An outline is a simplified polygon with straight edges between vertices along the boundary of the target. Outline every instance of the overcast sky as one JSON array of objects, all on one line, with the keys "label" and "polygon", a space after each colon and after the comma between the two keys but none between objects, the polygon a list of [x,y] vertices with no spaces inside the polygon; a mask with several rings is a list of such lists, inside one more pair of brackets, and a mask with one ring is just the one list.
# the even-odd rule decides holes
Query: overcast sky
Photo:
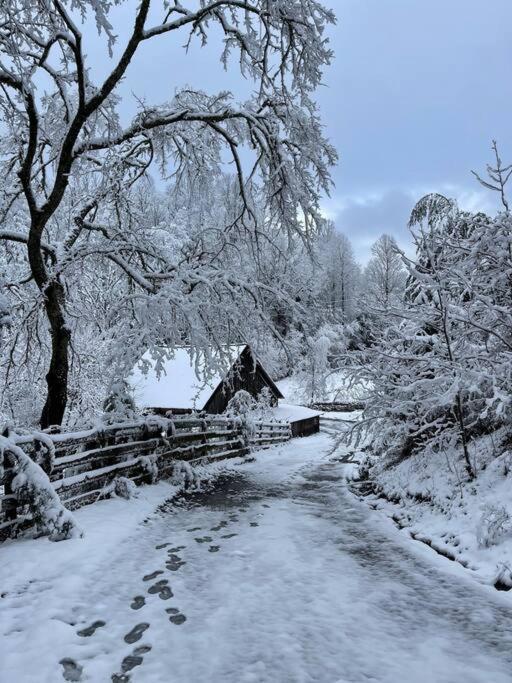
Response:
[{"label": "overcast sky", "polygon": [[[360,262],[366,261],[371,243],[383,232],[392,233],[405,247],[407,243],[406,223],[413,203],[428,191],[436,190],[458,198],[463,207],[493,211],[495,199],[477,185],[469,170],[483,170],[490,159],[491,138],[498,139],[504,159],[512,160],[512,76],[512,0],[323,0],[337,12],[338,25],[329,32],[336,61],[325,72],[325,84],[317,94],[328,136],[339,151],[340,163],[333,173],[335,185],[331,197],[324,202],[325,212],[352,241]],[[244,89],[234,63],[232,71],[224,74],[216,59],[219,44],[203,49],[196,48],[186,56],[174,37],[166,36],[147,43],[132,64],[123,89],[126,114],[134,110],[131,93],[147,97],[153,104],[167,100],[178,87],[188,84],[213,92],[228,87],[241,97]],[[125,4],[113,17],[127,28],[133,23]],[[100,70],[104,56],[88,52]]]}]

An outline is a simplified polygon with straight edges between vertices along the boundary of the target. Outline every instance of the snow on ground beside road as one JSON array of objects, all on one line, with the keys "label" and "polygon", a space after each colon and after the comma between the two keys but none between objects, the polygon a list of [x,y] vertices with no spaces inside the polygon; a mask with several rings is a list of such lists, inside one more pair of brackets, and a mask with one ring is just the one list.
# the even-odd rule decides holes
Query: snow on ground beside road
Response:
[{"label": "snow on ground beside road", "polygon": [[[507,448],[500,448],[500,434],[479,438],[472,446],[478,473],[474,482],[467,482],[460,452],[420,453],[393,466],[382,466],[376,458],[376,464],[370,472],[370,480],[374,481],[387,498],[371,496],[365,499],[374,507],[384,512],[417,538],[431,544],[440,552],[449,554],[469,569],[474,578],[484,583],[494,584],[498,579],[512,587],[512,501],[511,486],[512,452]],[[487,532],[482,517],[499,508],[508,512],[510,518],[505,522],[503,532],[490,547],[482,547],[479,537]],[[357,476],[356,470],[351,476]]]},{"label": "snow on ground beside road", "polygon": [[[161,482],[153,486],[140,487],[138,498],[130,500],[116,499],[100,501],[73,513],[84,532],[84,537],[53,543],[46,538],[13,540],[0,544],[0,638],[3,644],[0,660],[0,680],[21,683],[25,681],[46,681],[54,683],[60,679],[60,671],[55,671],[55,654],[69,639],[70,623],[79,618],[80,606],[76,599],[83,587],[85,577],[101,572],[130,536],[136,533],[144,519],[161,503],[176,493],[178,489],[167,482]],[[87,596],[82,596],[83,605],[87,605]],[[15,668],[9,667],[12,660]]]},{"label": "snow on ground beside road", "polygon": [[[144,502],[109,501],[78,511],[79,520],[95,541],[67,541],[57,545],[42,541],[24,541],[25,553],[42,556],[42,578],[33,564],[13,579],[16,568],[12,555],[9,570],[0,565],[0,582],[9,579],[11,590],[0,602],[1,638],[0,679],[20,683],[59,683],[65,666],[71,681],[81,672],[82,682],[185,683],[491,683],[509,683],[512,663],[512,603],[508,594],[498,594],[469,580],[462,568],[439,557],[420,544],[415,544],[347,492],[343,483],[345,466],[338,462],[348,449],[333,450],[333,440],[323,433],[258,452],[253,462],[228,462],[209,467],[209,476],[219,476],[214,489],[176,500],[153,513],[149,510],[166,496],[165,484],[143,488]],[[15,554],[15,543],[0,549]],[[107,545],[100,548],[104,528]]]}]

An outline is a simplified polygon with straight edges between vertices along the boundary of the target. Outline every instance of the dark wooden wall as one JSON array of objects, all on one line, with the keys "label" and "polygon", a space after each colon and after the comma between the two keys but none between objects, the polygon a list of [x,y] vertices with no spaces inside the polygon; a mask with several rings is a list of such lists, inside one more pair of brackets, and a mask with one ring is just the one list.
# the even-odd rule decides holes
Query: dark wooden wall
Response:
[{"label": "dark wooden wall", "polygon": [[244,390],[251,394],[256,399],[264,387],[268,387],[272,401],[272,405],[277,405],[279,396],[259,362],[254,363],[250,350],[247,347],[242,353],[239,360],[234,368],[214,392],[204,408],[205,412],[212,414],[220,414],[224,412],[230,399],[240,390]]},{"label": "dark wooden wall", "polygon": [[313,416],[292,422],[291,424],[292,437],[302,437],[311,435],[315,433],[319,432],[320,422],[320,418],[318,414]]}]

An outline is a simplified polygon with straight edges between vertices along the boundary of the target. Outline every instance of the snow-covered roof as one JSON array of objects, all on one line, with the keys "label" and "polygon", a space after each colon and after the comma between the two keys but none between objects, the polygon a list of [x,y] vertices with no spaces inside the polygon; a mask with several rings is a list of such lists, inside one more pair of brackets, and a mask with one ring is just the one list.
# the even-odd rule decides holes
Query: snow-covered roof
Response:
[{"label": "snow-covered roof", "polygon": [[308,408],[304,406],[281,403],[279,405],[272,408],[271,411],[272,417],[277,420],[282,421],[293,422],[303,420],[315,416],[320,415],[320,412]]},{"label": "snow-covered roof", "polygon": [[[173,356],[158,362],[155,366],[154,357],[147,351],[132,372],[128,380],[133,392],[136,405],[140,408],[169,408],[202,410],[213,392],[225,377],[230,368],[219,362],[219,368],[213,371],[206,372],[206,360],[203,354],[191,358],[190,349],[186,347],[179,347],[172,351],[164,350]],[[237,345],[224,348],[224,353],[229,360],[230,366],[235,362],[246,347],[245,345]],[[145,363],[150,363],[150,368],[145,375],[141,367]],[[220,359],[218,352],[212,352],[212,357]]]}]

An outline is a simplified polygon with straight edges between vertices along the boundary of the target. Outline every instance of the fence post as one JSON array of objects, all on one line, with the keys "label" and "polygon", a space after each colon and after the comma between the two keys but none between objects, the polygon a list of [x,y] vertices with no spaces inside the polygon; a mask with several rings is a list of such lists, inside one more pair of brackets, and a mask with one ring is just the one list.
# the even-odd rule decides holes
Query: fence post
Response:
[{"label": "fence post", "polygon": [[[4,491],[6,496],[12,496],[14,492],[12,486],[12,482],[15,476],[12,470],[13,464],[13,456],[9,457],[9,452],[6,448],[3,453],[3,462],[2,462],[4,473],[3,479]],[[10,497],[3,501],[3,515],[6,521],[11,521],[17,519],[17,499],[14,497]],[[6,427],[1,435],[8,438],[10,429]]]},{"label": "fence post", "polygon": [[[12,462],[10,462],[6,451],[4,451],[3,459],[4,475],[3,482],[5,495],[9,496],[13,495],[12,481],[13,481],[15,475],[12,471]],[[17,499],[14,497],[10,497],[3,501],[3,514],[6,521],[11,521],[17,519]]]}]

